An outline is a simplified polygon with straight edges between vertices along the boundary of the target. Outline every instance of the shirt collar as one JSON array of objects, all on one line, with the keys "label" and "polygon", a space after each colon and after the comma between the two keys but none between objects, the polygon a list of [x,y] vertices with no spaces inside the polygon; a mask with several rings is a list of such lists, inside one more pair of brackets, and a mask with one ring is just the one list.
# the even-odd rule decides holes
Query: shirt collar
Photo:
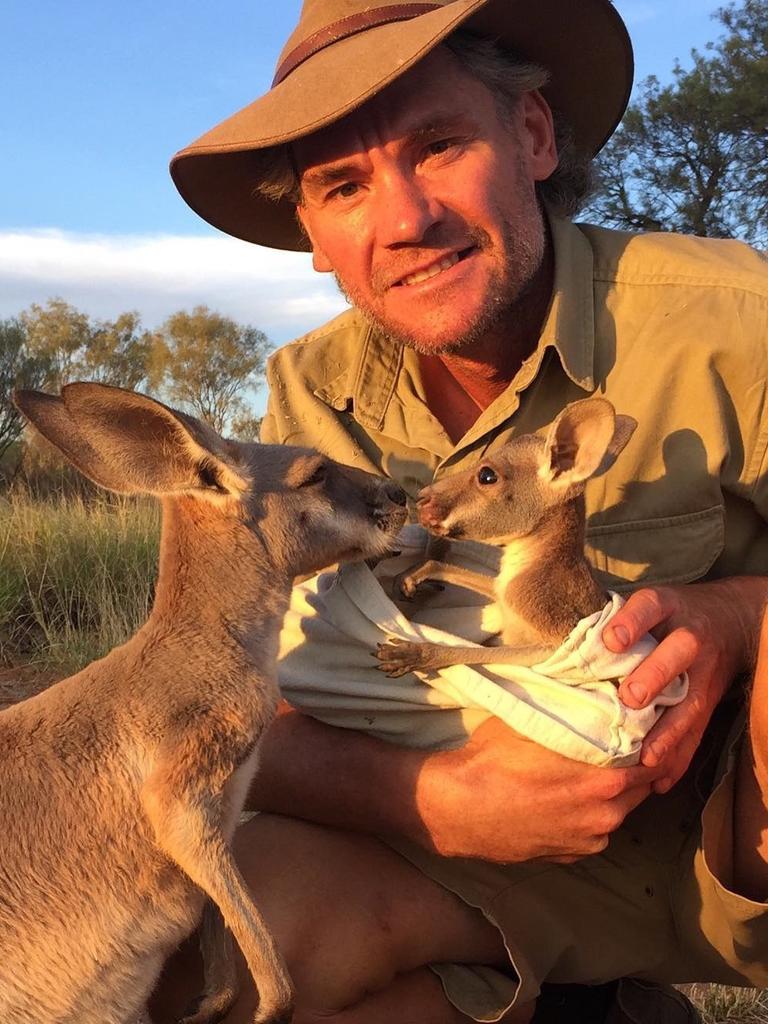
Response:
[{"label": "shirt collar", "polygon": [[555,260],[555,275],[552,300],[540,335],[540,347],[551,346],[556,349],[565,373],[577,385],[586,391],[594,391],[594,358],[595,336],[594,301],[594,252],[585,234],[572,221],[548,215]]},{"label": "shirt collar", "polygon": [[[588,392],[594,391],[594,340],[593,251],[587,238],[572,221],[548,215],[555,265],[553,294],[536,350],[542,352],[550,346],[556,350],[566,375],[579,387]],[[356,362],[314,393],[335,409],[345,409],[353,402],[356,420],[364,427],[380,430],[390,401],[394,393],[403,358],[403,346],[384,337],[362,318],[362,337]]]}]

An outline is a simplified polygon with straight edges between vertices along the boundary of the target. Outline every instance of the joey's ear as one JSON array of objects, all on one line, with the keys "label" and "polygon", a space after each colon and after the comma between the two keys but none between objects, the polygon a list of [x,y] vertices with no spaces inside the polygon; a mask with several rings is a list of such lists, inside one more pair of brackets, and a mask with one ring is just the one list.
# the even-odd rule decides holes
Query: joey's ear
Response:
[{"label": "joey's ear", "polygon": [[84,474],[101,486],[120,493],[149,493],[157,495],[182,492],[242,493],[249,483],[225,457],[223,443],[217,434],[193,418],[177,412],[141,394],[94,383],[77,383],[64,386],[61,398],[27,390],[13,395],[17,406],[41,433],[50,441]]},{"label": "joey's ear", "polygon": [[605,454],[598,467],[592,475],[594,477],[600,476],[608,471],[631,438],[638,424],[634,417],[623,414],[616,414],[614,432]]},{"label": "joey's ear", "polygon": [[609,450],[616,432],[616,415],[612,405],[607,399],[591,398],[570,404],[563,410],[550,427],[546,440],[539,474],[550,482],[555,487],[565,489],[575,484],[582,483],[596,473]]}]

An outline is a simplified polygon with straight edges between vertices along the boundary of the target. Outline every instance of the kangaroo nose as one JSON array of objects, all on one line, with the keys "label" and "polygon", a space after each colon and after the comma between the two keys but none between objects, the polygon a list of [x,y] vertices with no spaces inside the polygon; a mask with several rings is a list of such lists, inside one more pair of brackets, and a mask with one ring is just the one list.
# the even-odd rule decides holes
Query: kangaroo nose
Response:
[{"label": "kangaroo nose", "polygon": [[385,493],[388,499],[398,506],[404,507],[407,502],[407,496],[403,489],[398,485],[391,481],[389,481],[385,486]]}]

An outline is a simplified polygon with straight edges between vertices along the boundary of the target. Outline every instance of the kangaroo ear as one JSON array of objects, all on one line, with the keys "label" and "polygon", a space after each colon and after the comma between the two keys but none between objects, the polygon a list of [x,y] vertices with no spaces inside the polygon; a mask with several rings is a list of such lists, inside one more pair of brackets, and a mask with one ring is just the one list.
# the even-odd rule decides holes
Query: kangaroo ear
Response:
[{"label": "kangaroo ear", "polygon": [[601,476],[608,471],[631,438],[638,425],[636,418],[623,414],[616,414],[614,433],[605,454],[598,467],[591,476],[595,477]]},{"label": "kangaroo ear", "polygon": [[215,432],[192,417],[179,413],[144,395],[96,383],[77,383],[64,386],[60,397],[29,391],[20,391],[13,394],[16,405],[41,433],[50,441],[82,472],[99,485],[119,493],[149,493],[157,495],[182,492],[242,493],[248,486],[247,480],[226,460],[224,443]]},{"label": "kangaroo ear", "polygon": [[[540,475],[551,482],[553,486],[564,489],[587,480],[599,470],[617,436],[617,418],[612,404],[606,399],[592,398],[570,404],[563,410],[550,427],[545,444],[545,448],[540,469]],[[617,454],[629,438],[634,426],[626,433],[626,421],[631,421],[631,417],[621,417]]]}]

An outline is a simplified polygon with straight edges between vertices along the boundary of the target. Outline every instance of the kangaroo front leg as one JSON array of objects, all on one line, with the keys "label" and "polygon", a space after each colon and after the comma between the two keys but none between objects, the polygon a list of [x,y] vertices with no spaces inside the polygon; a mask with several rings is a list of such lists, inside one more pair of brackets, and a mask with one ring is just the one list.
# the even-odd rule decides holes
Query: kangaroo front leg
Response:
[{"label": "kangaroo front leg", "polygon": [[217,906],[209,898],[204,908],[200,931],[200,947],[203,964],[204,980],[204,990],[195,1011],[183,1017],[179,1024],[209,1024],[221,1020],[234,1003],[237,996],[237,975],[233,951],[232,937]]},{"label": "kangaroo front leg", "polygon": [[495,599],[494,578],[460,567],[430,559],[395,578],[394,586],[406,598],[414,597],[420,585],[426,582],[449,582],[477,592],[491,599]]},{"label": "kangaroo front leg", "polygon": [[501,663],[524,666],[529,666],[543,660],[552,652],[552,648],[537,645],[525,647],[471,647],[440,645],[426,642],[419,643],[394,639],[378,646],[376,655],[379,660],[378,668],[392,678],[414,671],[434,671],[447,666]]},{"label": "kangaroo front leg", "polygon": [[259,993],[259,1006],[253,1024],[290,1024],[293,1012],[292,987],[286,967],[265,921],[251,898],[246,885],[236,866],[218,825],[220,797],[188,788],[178,794],[172,785],[173,775],[158,772],[146,784],[142,795],[144,807],[154,829],[158,845],[219,908],[224,921],[238,942]]}]

